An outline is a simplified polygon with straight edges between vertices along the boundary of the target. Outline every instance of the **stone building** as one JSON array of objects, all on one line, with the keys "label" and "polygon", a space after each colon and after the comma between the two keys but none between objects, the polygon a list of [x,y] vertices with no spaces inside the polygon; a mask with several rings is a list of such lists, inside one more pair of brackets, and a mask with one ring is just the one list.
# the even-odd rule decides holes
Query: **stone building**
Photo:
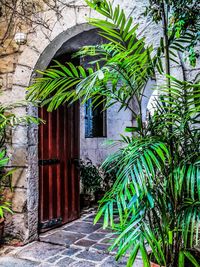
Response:
[{"label": "stone building", "polygon": [[[53,59],[68,55],[84,45],[98,43],[99,39],[94,29],[87,24],[86,17],[97,17],[96,13],[90,10],[82,0],[76,0],[72,1],[66,0],[67,5],[61,9],[61,16],[58,18],[53,10],[52,12],[43,10],[42,15],[48,17],[49,28],[47,29],[38,25],[28,32],[26,45],[17,45],[15,41],[11,40],[7,47],[1,48],[0,61],[0,80],[2,93],[0,96],[1,103],[25,100],[26,88],[31,82],[37,69],[43,70],[51,63]],[[7,217],[7,232],[18,237],[24,242],[29,242],[38,238],[38,209],[41,199],[39,199],[39,187],[38,148],[41,147],[41,141],[38,137],[38,127],[34,125],[28,126],[20,126],[13,130],[12,137],[12,144],[8,151],[11,156],[10,165],[19,167],[13,175],[13,181],[14,191],[11,197],[14,215]],[[103,144],[106,139],[117,139],[120,133],[123,133],[125,127],[133,124],[131,114],[125,111],[117,112],[117,105],[107,111],[105,123],[107,128],[102,135],[92,137],[86,137],[85,129],[85,106],[80,106],[80,127],[80,158],[91,158],[95,164],[100,164],[105,157],[114,148],[109,148]],[[146,36],[148,42],[155,43],[159,43],[160,31],[159,27],[150,22],[142,15],[147,1],[143,0],[114,0],[114,4],[120,3],[120,6],[124,8],[127,14],[133,16],[134,21],[140,24],[138,33]],[[19,115],[28,114],[38,116],[38,112],[36,108],[23,106],[15,109],[15,113]],[[188,68],[187,74],[191,78],[199,69],[192,70]],[[174,68],[174,74],[181,76],[179,69]],[[144,110],[148,103],[148,100],[144,100]],[[150,97],[151,92],[146,91]]]}]

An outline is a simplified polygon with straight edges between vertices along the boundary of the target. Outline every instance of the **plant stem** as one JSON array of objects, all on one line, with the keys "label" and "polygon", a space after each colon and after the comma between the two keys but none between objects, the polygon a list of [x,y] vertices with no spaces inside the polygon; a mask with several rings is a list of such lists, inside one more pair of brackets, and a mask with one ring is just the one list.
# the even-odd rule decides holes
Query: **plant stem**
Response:
[{"label": "plant stem", "polygon": [[[166,6],[164,0],[162,2],[162,22],[163,30],[164,48],[164,52],[165,68],[166,80],[168,91],[169,103],[168,108],[168,112],[171,113],[172,111],[172,100],[173,102],[171,91],[171,86],[170,73],[171,75],[170,66],[170,58],[169,45],[168,26],[168,6]],[[171,159],[170,167],[172,171],[173,169],[174,162],[173,149],[173,142],[172,137],[173,129],[172,124],[173,126],[173,120],[174,119],[170,118],[169,131],[169,140]],[[172,263],[173,261],[172,256],[172,252],[174,249],[174,244],[171,245],[173,246],[167,246],[166,249],[166,259],[167,263]],[[175,212],[174,219],[175,217],[174,224],[176,221],[176,209],[175,207],[174,214]],[[173,252],[176,254],[176,251]]]}]

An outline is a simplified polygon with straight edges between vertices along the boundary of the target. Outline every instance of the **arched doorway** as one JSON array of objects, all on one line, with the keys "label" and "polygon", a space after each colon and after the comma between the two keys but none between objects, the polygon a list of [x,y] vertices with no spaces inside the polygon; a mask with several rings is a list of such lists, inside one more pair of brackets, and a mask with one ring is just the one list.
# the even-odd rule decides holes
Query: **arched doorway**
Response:
[{"label": "arched doorway", "polygon": [[[39,110],[39,116],[47,122],[39,126],[39,131],[38,135],[39,139],[38,146],[39,168],[39,231],[44,231],[56,226],[70,222],[80,217],[79,172],[77,166],[80,154],[80,114],[79,103],[75,103],[71,106],[65,105],[50,113],[45,107]],[[49,64],[49,66],[54,64],[53,60],[57,60],[63,64],[67,61],[71,61],[76,65],[82,65],[80,58],[72,58],[72,54],[85,45],[97,44],[103,42],[102,36],[101,38],[95,29],[91,29],[91,30],[78,34],[65,42],[59,50],[58,50]],[[83,64],[87,64],[85,60]]]}]

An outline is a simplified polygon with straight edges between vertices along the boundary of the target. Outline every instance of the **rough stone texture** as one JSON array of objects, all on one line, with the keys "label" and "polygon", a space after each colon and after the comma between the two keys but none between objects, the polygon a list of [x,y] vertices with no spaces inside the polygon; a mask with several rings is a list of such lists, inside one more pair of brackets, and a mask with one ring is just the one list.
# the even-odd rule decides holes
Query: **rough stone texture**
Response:
[{"label": "rough stone texture", "polygon": [[[23,100],[25,97],[25,87],[29,85],[35,74],[32,70],[39,69],[45,69],[60,47],[71,38],[79,34],[92,28],[86,24],[86,16],[95,17],[102,17],[94,11],[87,8],[84,0],[77,0],[73,1],[68,1],[69,6],[62,10],[60,21],[56,21],[57,17],[50,11],[45,11],[44,15],[48,20],[50,30],[38,26],[28,34],[27,45],[18,46],[11,38],[7,40],[5,46],[0,48],[0,85],[2,93],[0,100],[2,103]],[[14,215],[13,220],[8,215],[6,230],[14,235],[16,235],[26,242],[33,240],[38,238],[37,230],[38,226],[38,166],[37,144],[38,140],[37,131],[37,127],[33,127],[24,128],[19,128],[13,131],[12,139],[13,147],[8,149],[8,155],[12,157],[10,163],[13,166],[20,166],[20,168],[13,176],[13,184],[16,189],[15,208],[19,213]],[[142,14],[145,10],[146,0],[114,0],[113,5],[119,4],[123,8],[128,16],[133,16],[134,24],[139,23],[138,34],[146,36],[147,43],[152,43],[156,47],[159,43],[162,28],[160,26],[150,22],[149,18],[144,18]],[[100,164],[110,152],[114,152],[114,148],[108,148],[103,145],[106,138],[85,139],[84,118],[84,111],[82,106],[81,111],[81,150],[80,152],[81,158],[90,158],[96,164]],[[117,106],[109,109],[107,113],[107,139],[117,139],[120,133],[123,133],[125,127],[132,124],[132,119],[129,112],[123,112],[117,113]],[[192,81],[200,69],[200,59],[196,69],[192,69],[186,63],[187,73],[187,77]],[[29,109],[25,108],[17,108],[13,111],[18,115],[31,114],[37,114],[36,109]],[[174,68],[172,73],[177,77],[181,77],[180,69]],[[163,77],[158,76],[157,83],[163,81]],[[148,104],[147,100],[142,107],[146,108]],[[17,189],[27,189],[26,193]],[[25,196],[27,196],[27,205],[25,205]],[[3,29],[3,24],[0,28]]]},{"label": "rough stone texture", "polygon": [[99,240],[105,237],[105,234],[99,233],[94,233],[92,234],[91,234],[87,237],[90,239],[95,240]]},{"label": "rough stone texture", "polygon": [[63,229],[66,231],[69,231],[77,233],[88,234],[93,232],[101,227],[102,226],[98,224],[94,225],[92,223],[88,223],[82,222],[78,221],[80,222],[74,222],[76,223],[69,225],[71,226],[67,226]]},{"label": "rough stone texture", "polygon": [[18,214],[16,213],[12,215],[10,214],[9,213],[6,217],[6,221],[5,230],[6,234],[12,236],[21,240],[26,240],[28,235],[27,222],[27,220],[26,213]]},{"label": "rough stone texture", "polygon": [[76,234],[74,233],[63,231],[58,231],[50,235],[44,237],[40,237],[40,240],[43,241],[47,242],[61,245],[66,246],[68,246],[72,244],[78,240],[84,237],[86,235],[81,234],[77,232]]},{"label": "rough stone texture", "polygon": [[103,251],[104,253],[108,253],[108,250],[110,246],[105,244],[98,243],[98,244],[93,245],[92,248],[97,249],[99,251]]},{"label": "rough stone texture", "polygon": [[68,266],[74,264],[76,265],[76,261],[71,258],[67,257],[66,257],[62,259],[57,262],[56,265],[62,267]]},{"label": "rough stone texture", "polygon": [[91,262],[85,261],[79,261],[81,262],[77,262],[74,266],[79,267],[95,267],[95,264]]},{"label": "rough stone texture", "polygon": [[62,253],[62,255],[71,256],[79,252],[80,252],[80,250],[76,248],[71,247],[67,249]]},{"label": "rough stone texture", "polygon": [[[23,263],[25,264],[20,266],[29,266],[29,264],[36,264],[32,266],[49,267],[49,266],[60,267],[72,266],[81,267],[98,267],[102,266],[107,267],[118,267],[126,267],[126,259],[116,262],[114,258],[113,251],[112,253],[108,251],[106,245],[100,244],[101,240],[96,240],[96,244],[91,243],[86,247],[82,247],[81,241],[91,241],[88,236],[99,234],[99,228],[98,230],[94,228],[92,233],[83,235],[84,234],[73,233],[69,230],[70,231],[63,230],[66,226],[61,226],[61,227],[42,234],[40,236],[40,242],[34,242],[23,247],[8,249],[4,251],[3,257],[0,258],[0,266],[18,266],[17,263]],[[78,220],[79,224],[83,224],[87,222],[87,215],[88,214],[84,215]],[[134,267],[143,267],[139,258],[138,258]],[[107,239],[111,238],[112,234],[108,233],[104,233]],[[78,242],[74,243],[72,236],[76,236]],[[73,242],[68,242],[68,246],[66,249],[66,240],[69,240]],[[93,209],[92,214],[90,217],[94,216],[95,211]],[[76,222],[72,222],[71,226],[75,225],[76,229]],[[4,265],[5,261],[8,265]],[[62,239],[62,242],[59,240]]]},{"label": "rough stone texture", "polygon": [[26,87],[28,86],[30,81],[31,75],[31,67],[27,66],[19,65],[18,64],[15,70],[15,75],[13,77],[13,84]]},{"label": "rough stone texture", "polygon": [[17,144],[15,145],[13,144],[8,150],[8,155],[10,156],[10,160],[9,164],[11,164],[11,166],[24,167],[28,166],[27,165],[27,147],[26,145],[22,145],[22,146]]},{"label": "rough stone texture", "polygon": [[[125,259],[119,260],[121,261],[116,262],[113,257],[108,258],[102,265],[99,266],[112,267],[122,267],[126,266],[126,261]],[[143,267],[143,265],[140,260],[136,260],[133,266],[134,267]]]},{"label": "rough stone texture", "polygon": [[23,57],[19,57],[18,64],[24,66],[30,67],[34,66],[37,62],[39,55],[40,55],[39,52],[38,52],[32,48],[28,46],[28,47],[25,48],[23,52],[26,53],[27,58]]},{"label": "rough stone texture", "polygon": [[28,140],[27,135],[27,126],[17,126],[12,129],[12,144],[25,145],[26,145]]},{"label": "rough stone texture", "polygon": [[21,258],[33,260],[38,261],[45,260],[52,256],[57,254],[58,253],[63,251],[64,249],[64,247],[59,246],[41,242],[33,242],[33,243],[29,245],[25,248],[20,251],[21,252],[16,253],[16,256]]},{"label": "rough stone texture", "polygon": [[0,260],[0,267],[11,267],[15,266],[16,267],[20,267],[24,266],[29,267],[39,266],[39,263],[38,263],[31,261],[19,259],[17,259],[9,257],[5,257],[1,259]]},{"label": "rough stone texture", "polygon": [[75,245],[85,247],[89,247],[95,244],[97,242],[93,240],[82,239],[78,241],[75,243]]},{"label": "rough stone texture", "polygon": [[5,57],[1,58],[1,63],[0,74],[9,73],[14,71],[16,58],[14,57],[16,56],[10,55],[6,55],[8,56],[3,56]]},{"label": "rough stone texture", "polygon": [[108,257],[107,256],[107,255],[102,254],[88,251],[84,251],[77,255],[77,257],[82,259],[91,260],[97,262],[99,262]]}]

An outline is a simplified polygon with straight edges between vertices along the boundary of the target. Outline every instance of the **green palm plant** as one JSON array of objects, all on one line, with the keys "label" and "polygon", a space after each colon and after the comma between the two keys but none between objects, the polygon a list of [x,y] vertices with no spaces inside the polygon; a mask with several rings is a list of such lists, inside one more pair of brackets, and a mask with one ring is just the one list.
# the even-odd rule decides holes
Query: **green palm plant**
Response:
[{"label": "green palm plant", "polygon": [[13,170],[6,172],[5,171],[5,167],[8,163],[9,162],[9,158],[6,155],[6,150],[1,150],[0,153],[0,222],[2,218],[3,220],[5,216],[4,213],[7,212],[12,213],[11,207],[11,203],[5,199],[4,194],[4,183],[11,174],[12,174]]},{"label": "green palm plant", "polygon": [[[121,136],[122,147],[114,154],[109,156],[103,164],[104,169],[110,169],[110,165],[117,167],[117,178],[112,188],[108,191],[100,202],[99,210],[95,222],[102,216],[104,217],[104,227],[110,227],[118,234],[110,249],[117,248],[117,260],[128,253],[127,266],[132,266],[140,250],[144,266],[150,266],[150,260],[155,261],[161,266],[183,267],[187,265],[188,259],[193,266],[200,266],[198,257],[193,250],[199,239],[200,205],[200,165],[199,140],[200,136],[199,125],[199,105],[200,86],[199,79],[194,82],[180,81],[170,75],[170,53],[176,63],[177,56],[172,49],[179,51],[182,46],[183,36],[174,36],[170,42],[165,28],[165,38],[161,40],[161,44],[155,56],[151,46],[146,46],[144,38],[138,38],[136,33],[137,25],[132,26],[132,18],[127,19],[123,11],[118,6],[114,8],[107,0],[97,1],[87,0],[88,5],[106,18],[104,19],[89,19],[89,22],[100,30],[99,34],[103,36],[109,42],[102,45],[85,47],[76,53],[76,56],[94,56],[94,60],[90,61],[92,68],[85,69],[81,66],[75,66],[71,63],[63,65],[58,62],[51,68],[41,72],[42,77],[38,77],[28,89],[28,98],[33,101],[40,101],[41,105],[48,105],[49,112],[66,102],[71,103],[81,98],[82,103],[91,98],[98,105],[99,96],[104,96],[105,108],[120,102],[120,109],[129,109],[132,113],[136,123],[135,127],[128,127],[126,131],[131,132],[132,136]],[[144,96],[144,88],[148,80],[155,76],[155,69],[163,73],[161,58],[164,52],[166,57],[166,64],[167,84],[159,87],[159,95],[154,104],[154,113],[149,115],[148,124],[144,125],[143,120],[142,100]],[[163,13],[165,10],[163,0],[161,6]],[[186,39],[192,38],[191,33],[187,34]],[[164,27],[168,26],[165,20]]]},{"label": "green palm plant", "polygon": [[[111,248],[118,248],[117,258],[118,258],[130,251],[130,256],[127,265],[131,267],[139,250],[142,255],[144,266],[149,266],[149,260],[155,261],[162,266],[184,266],[185,257],[189,259],[194,266],[199,266],[199,258],[197,261],[191,251],[194,246],[198,244],[199,238],[200,208],[200,193],[199,188],[200,182],[200,147],[199,142],[200,138],[199,119],[199,101],[197,97],[194,97],[194,91],[200,93],[200,88],[199,83],[195,84],[180,81],[170,76],[171,82],[171,89],[173,101],[170,111],[168,108],[169,97],[166,93],[167,87],[160,88],[160,100],[155,103],[155,112],[149,119],[149,123],[145,130],[145,136],[134,135],[131,139],[126,139],[127,145],[116,153],[108,158],[104,163],[105,167],[111,163],[116,165],[120,168],[117,174],[118,178],[111,191],[107,193],[101,201],[100,205],[99,212],[96,218],[96,223],[100,216],[104,215],[104,227],[109,226],[117,232],[118,236]],[[170,152],[170,145],[172,142],[174,151],[173,158]],[[145,247],[149,247],[152,252],[150,258]],[[116,223],[113,219],[114,215],[120,218]],[[173,122],[172,134],[168,130]]]},{"label": "green palm plant", "polygon": [[10,178],[12,174],[16,171],[16,168],[13,168],[8,171],[6,167],[10,160],[7,154],[6,140],[7,138],[7,132],[14,127],[21,125],[33,123],[37,124],[43,121],[42,120],[38,118],[31,116],[27,115],[23,116],[17,116],[12,110],[23,106],[28,103],[26,102],[20,102],[18,103],[8,104],[4,103],[4,104],[0,103],[0,222],[1,220],[1,223],[5,216],[5,212],[13,213],[11,208],[12,204],[11,202],[7,201],[6,197],[4,193],[5,189],[5,186],[9,186],[12,191],[12,183]]}]

